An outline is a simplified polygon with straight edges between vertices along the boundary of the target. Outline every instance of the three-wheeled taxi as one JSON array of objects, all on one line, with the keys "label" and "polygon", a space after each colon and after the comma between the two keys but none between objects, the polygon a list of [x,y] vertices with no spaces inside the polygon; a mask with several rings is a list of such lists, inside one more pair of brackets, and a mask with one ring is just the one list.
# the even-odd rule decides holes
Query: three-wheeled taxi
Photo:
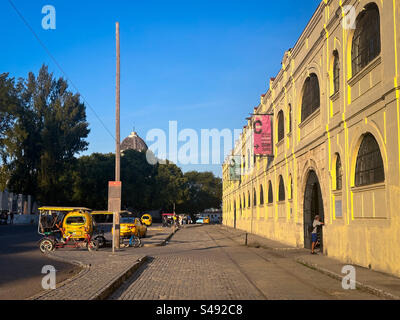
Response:
[{"label": "three-wheeled taxi", "polygon": [[91,213],[91,209],[70,207],[39,207],[40,214],[38,228],[38,233],[44,237],[39,242],[39,248],[42,253],[65,247],[74,248],[86,248],[90,251],[98,251],[98,242],[93,239],[93,219]]}]

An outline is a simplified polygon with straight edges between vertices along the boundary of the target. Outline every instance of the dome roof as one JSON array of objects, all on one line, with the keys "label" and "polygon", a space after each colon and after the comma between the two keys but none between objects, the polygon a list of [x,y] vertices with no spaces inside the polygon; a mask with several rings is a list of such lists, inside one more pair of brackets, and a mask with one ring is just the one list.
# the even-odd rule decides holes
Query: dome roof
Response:
[{"label": "dome roof", "polygon": [[136,132],[132,132],[127,138],[125,138],[121,144],[121,152],[123,152],[127,150],[135,150],[140,152],[149,150],[148,149],[148,147],[142,138],[139,137]]}]

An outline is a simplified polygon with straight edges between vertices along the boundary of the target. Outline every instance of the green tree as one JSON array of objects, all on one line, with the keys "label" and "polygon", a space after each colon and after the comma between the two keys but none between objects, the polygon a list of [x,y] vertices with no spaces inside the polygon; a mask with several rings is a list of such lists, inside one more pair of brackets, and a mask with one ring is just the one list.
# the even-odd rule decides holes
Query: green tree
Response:
[{"label": "green tree", "polygon": [[211,208],[220,208],[222,200],[222,180],[214,175],[212,172],[200,172],[192,171],[184,174],[185,182],[185,187],[187,195],[185,200],[179,207],[179,211],[185,213],[196,214]]},{"label": "green tree", "polygon": [[121,178],[123,183],[122,188],[122,203],[124,207],[138,212],[145,210],[152,209],[153,194],[155,182],[155,178],[157,171],[157,167],[148,163],[146,159],[146,153],[132,150],[126,150],[121,159]]},{"label": "green tree", "polygon": [[12,124],[13,118],[13,112],[17,106],[18,102],[17,91],[15,87],[14,79],[11,79],[7,73],[2,73],[4,74],[0,74],[0,151],[3,158],[5,156],[4,151],[4,142],[5,136],[8,130]]},{"label": "green tree", "polygon": [[186,197],[187,193],[185,189],[185,179],[182,172],[180,168],[173,163],[167,160],[166,164],[157,164],[157,174],[155,179],[154,192],[153,190],[154,195],[152,203],[154,208],[159,208],[165,211],[172,212],[174,205],[178,206],[182,204]]},{"label": "green tree", "polygon": [[16,90],[19,103],[12,112],[15,120],[12,126],[6,130],[4,141],[7,158],[5,162],[11,175],[9,182],[9,186],[12,191],[35,195],[42,203],[55,204],[62,204],[68,199],[72,191],[70,185],[71,179],[68,174],[74,165],[75,155],[87,149],[88,144],[85,139],[89,132],[84,104],[80,100],[80,96],[69,91],[67,82],[63,78],[55,79],[52,73],[48,72],[47,66],[42,66],[37,77],[33,73],[29,73],[28,78],[17,83]]},{"label": "green tree", "polygon": [[10,178],[10,173],[6,165],[9,158],[6,147],[5,142],[8,132],[12,126],[14,121],[14,114],[19,102],[16,88],[14,79],[10,78],[7,73],[2,73],[4,74],[0,74],[0,191],[5,189]]},{"label": "green tree", "polygon": [[83,206],[99,210],[106,210],[108,206],[108,181],[114,180],[115,164],[115,158],[114,154],[103,154],[95,153],[89,156],[83,156],[77,159],[75,168],[71,176],[73,177],[73,187],[72,204],[76,206]]}]

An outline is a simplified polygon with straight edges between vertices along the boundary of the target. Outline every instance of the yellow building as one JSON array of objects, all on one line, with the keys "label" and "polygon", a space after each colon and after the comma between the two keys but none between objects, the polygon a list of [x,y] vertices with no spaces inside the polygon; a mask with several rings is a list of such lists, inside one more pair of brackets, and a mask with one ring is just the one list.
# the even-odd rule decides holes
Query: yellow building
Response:
[{"label": "yellow building", "polygon": [[308,226],[317,213],[326,224],[322,236],[323,253],[347,263],[355,264],[400,276],[400,103],[399,99],[400,49],[400,0],[371,1],[367,0],[325,0],[320,4],[294,47],[284,54],[281,71],[270,82],[270,89],[261,98],[261,103],[255,110],[256,114],[274,114],[274,158],[253,156],[251,137],[252,120],[249,120],[232,154],[241,157],[241,181],[230,181],[228,161],[223,166],[223,218],[224,224],[292,245],[309,248],[311,244]]}]

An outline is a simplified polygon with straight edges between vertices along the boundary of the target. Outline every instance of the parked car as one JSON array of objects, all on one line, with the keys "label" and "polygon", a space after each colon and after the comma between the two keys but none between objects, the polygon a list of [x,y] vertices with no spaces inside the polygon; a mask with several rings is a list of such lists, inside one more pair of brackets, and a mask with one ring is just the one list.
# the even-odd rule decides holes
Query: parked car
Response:
[{"label": "parked car", "polygon": [[196,223],[199,224],[210,224],[210,217],[208,216],[199,216],[201,217],[197,218]]},{"label": "parked car", "polygon": [[120,220],[120,237],[123,238],[130,238],[131,234],[135,234],[137,237],[142,238],[146,237],[147,231],[147,227],[143,224],[139,218],[127,217],[121,217]]}]

